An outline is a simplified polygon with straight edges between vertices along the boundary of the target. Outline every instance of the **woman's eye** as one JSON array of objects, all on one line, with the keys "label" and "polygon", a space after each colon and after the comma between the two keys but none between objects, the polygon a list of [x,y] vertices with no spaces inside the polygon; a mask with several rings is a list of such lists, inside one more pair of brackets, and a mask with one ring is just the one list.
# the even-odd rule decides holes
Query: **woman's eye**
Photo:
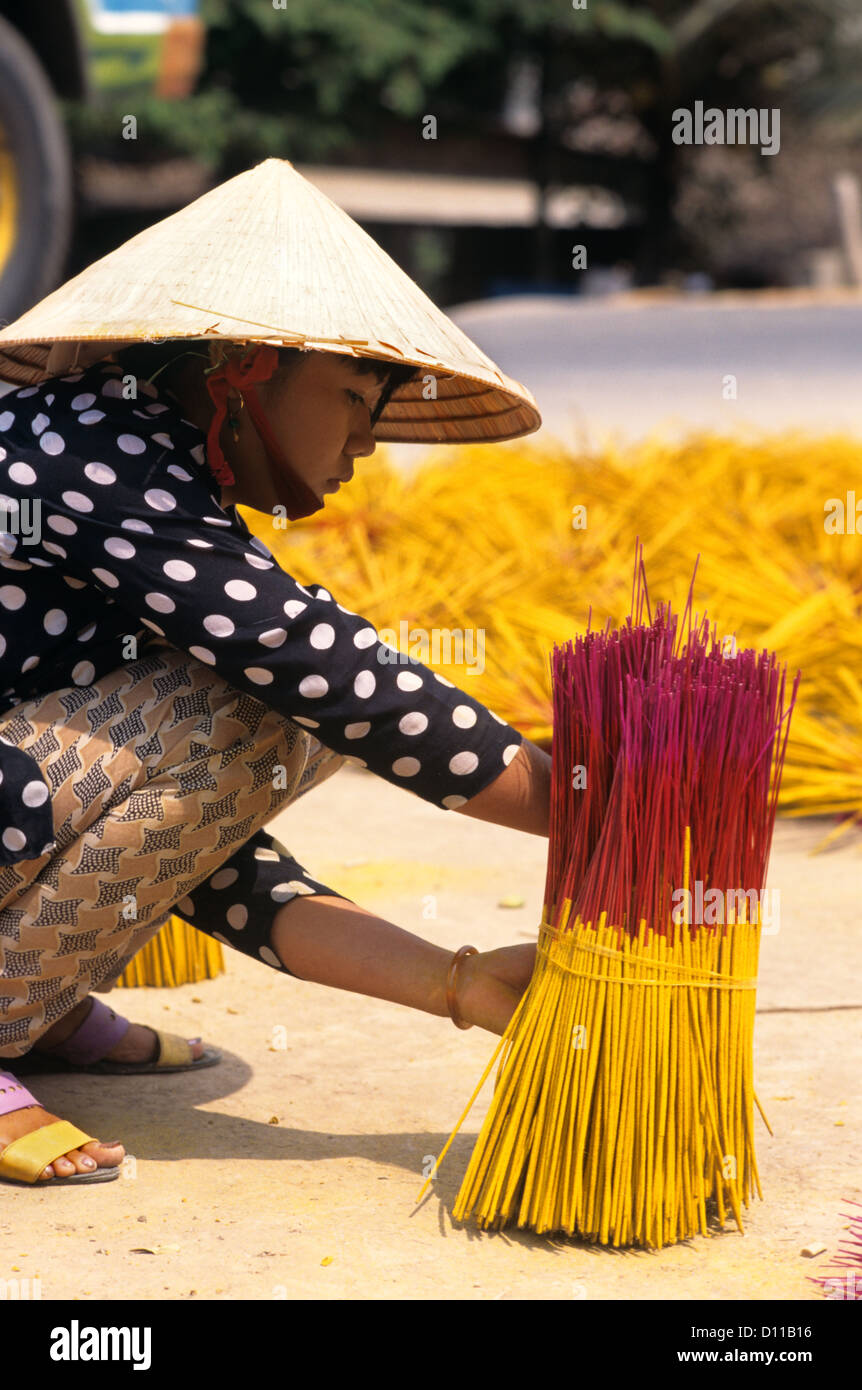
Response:
[{"label": "woman's eye", "polygon": [[355,402],[366,404],[364,397],[362,395],[355,391],[348,389],[348,394],[352,399]]}]

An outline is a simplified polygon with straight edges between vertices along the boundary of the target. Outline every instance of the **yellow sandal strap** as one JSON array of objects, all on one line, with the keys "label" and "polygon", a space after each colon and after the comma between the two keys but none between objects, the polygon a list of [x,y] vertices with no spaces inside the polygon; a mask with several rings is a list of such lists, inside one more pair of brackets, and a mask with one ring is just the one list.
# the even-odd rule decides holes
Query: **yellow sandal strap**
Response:
[{"label": "yellow sandal strap", "polygon": [[61,1120],[44,1126],[13,1141],[0,1154],[0,1176],[35,1183],[44,1168],[58,1158],[92,1140],[92,1136],[88,1135],[69,1122]]},{"label": "yellow sandal strap", "polygon": [[187,1040],[177,1035],[154,1030],[157,1034],[160,1046],[160,1054],[156,1065],[160,1067],[174,1066],[191,1064],[195,1060],[190,1046]]}]

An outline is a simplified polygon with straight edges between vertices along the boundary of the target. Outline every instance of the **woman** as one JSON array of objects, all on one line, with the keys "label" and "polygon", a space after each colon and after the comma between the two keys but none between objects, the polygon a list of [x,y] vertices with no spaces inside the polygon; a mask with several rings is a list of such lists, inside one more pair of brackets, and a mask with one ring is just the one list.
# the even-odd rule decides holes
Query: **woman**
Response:
[{"label": "woman", "polygon": [[148,381],[139,350],[19,390],[0,399],[0,475],[8,516],[24,518],[28,502],[40,504],[41,538],[9,525],[0,559],[0,629],[4,708],[0,711],[0,1056],[11,1068],[0,1081],[0,1177],[23,1181],[93,1181],[116,1177],[124,1149],[94,1140],[45,1111],[15,1077],[14,1058],[41,1049],[83,1066],[98,1060],[134,1068],[160,1050],[167,1065],[201,1065],[218,1056],[119,1020],[88,994],[115,977],[172,912],[283,973],[389,1000],[501,1034],[529,980],[535,948],[522,946],[455,956],[358,907],[309,875],[262,831],[267,819],[350,757],[439,807],[538,834],[548,834],[550,759],[472,697],[418,663],[395,670],[370,623],[343,607],[323,586],[299,586],[248,531],[235,504],[293,518],[316,511],[375,447],[374,427],[394,390],[414,376],[416,366],[322,352],[234,344],[173,343]]}]

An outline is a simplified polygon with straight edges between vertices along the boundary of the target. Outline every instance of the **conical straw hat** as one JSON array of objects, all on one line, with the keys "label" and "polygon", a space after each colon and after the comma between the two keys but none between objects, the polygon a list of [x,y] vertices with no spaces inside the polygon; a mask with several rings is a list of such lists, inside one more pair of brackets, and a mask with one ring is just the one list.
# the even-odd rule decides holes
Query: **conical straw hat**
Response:
[{"label": "conical straw hat", "polygon": [[118,349],[140,341],[202,339],[314,349],[409,363],[425,369],[418,379],[400,386],[382,413],[375,432],[380,441],[450,442],[503,440],[535,431],[542,422],[534,400],[527,388],[506,376],[418,287],[360,226],[285,160],[267,159],[139,234],[61,286],[0,333],[0,378],[30,386],[79,366],[87,366]]}]

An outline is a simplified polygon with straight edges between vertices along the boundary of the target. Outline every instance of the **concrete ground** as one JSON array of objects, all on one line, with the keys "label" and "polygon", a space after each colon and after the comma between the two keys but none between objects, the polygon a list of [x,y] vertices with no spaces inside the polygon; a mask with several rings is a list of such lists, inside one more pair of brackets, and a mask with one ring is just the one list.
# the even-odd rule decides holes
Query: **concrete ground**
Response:
[{"label": "concrete ground", "polygon": [[[563,1300],[820,1299],[807,1277],[822,1270],[845,1234],[847,1199],[861,1199],[858,1134],[862,1115],[862,941],[857,918],[862,836],[847,836],[839,848],[810,857],[831,822],[787,820],[777,825],[768,885],[780,889],[780,927],[763,941],[756,1036],[755,1081],[775,1137],[756,1121],[763,1200],[749,1208],[743,1236],[734,1227],[655,1253],[614,1251],[515,1232],[493,1235],[453,1226],[450,1210],[490,1093],[490,1082],[444,1163],[430,1197],[416,1207],[424,1166],[439,1153],[484,1068],[497,1039],[408,1009],[288,979],[231,952],[224,977],[174,990],[117,991],[110,1000],[138,1021],[205,1038],[225,1050],[223,1064],[200,1074],[144,1078],[44,1077],[33,1085],[44,1104],[105,1139],[122,1138],[131,1156],[122,1180],[94,1188],[0,1189],[0,1276],[39,1282],[42,1299],[372,1299]],[[272,822],[272,828],[313,874],[400,925],[453,949],[468,941],[485,948],[534,938],[541,911],[546,841],[438,810],[360,770],[347,767]],[[828,1248],[816,1259],[800,1254],[813,1241]],[[521,909],[497,905],[510,895],[525,899]]]}]

